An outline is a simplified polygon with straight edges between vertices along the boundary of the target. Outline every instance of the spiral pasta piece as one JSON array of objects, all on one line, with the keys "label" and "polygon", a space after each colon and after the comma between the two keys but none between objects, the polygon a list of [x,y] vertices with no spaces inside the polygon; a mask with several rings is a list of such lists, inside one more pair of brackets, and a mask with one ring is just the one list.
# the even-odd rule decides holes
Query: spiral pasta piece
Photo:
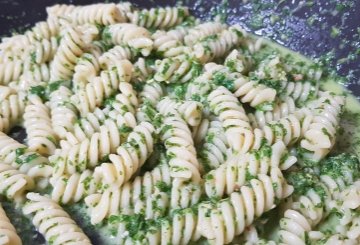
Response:
[{"label": "spiral pasta piece", "polygon": [[[339,204],[332,205],[333,202],[340,203],[344,201],[341,197],[341,192],[349,194],[349,190],[353,189],[353,185],[348,186],[340,179],[337,180],[327,175],[322,175],[320,178],[320,186],[326,193],[325,197],[321,196],[314,188],[310,189],[303,195],[299,196],[293,204],[291,208],[285,211],[284,216],[280,221],[280,229],[279,234],[281,241],[285,244],[306,244],[306,237],[310,235],[310,240],[317,237],[313,237],[314,233],[313,228],[330,213],[330,211],[334,208],[340,212],[345,212],[349,211],[349,208],[339,207],[335,207]],[[356,198],[354,198],[353,194],[350,202],[352,203],[356,202]],[[354,208],[358,207],[360,200]],[[360,199],[359,195],[357,199]]]},{"label": "spiral pasta piece", "polygon": [[12,37],[8,38],[4,38],[2,43],[0,45],[0,49],[10,50],[16,54],[20,54],[24,55],[30,46],[40,40],[45,39],[49,40],[53,37],[58,36],[60,29],[60,23],[59,19],[50,17],[46,21],[42,21],[35,24],[35,25],[32,29],[27,31],[22,35],[16,35]]},{"label": "spiral pasta piece", "polygon": [[305,137],[306,132],[309,130],[313,116],[299,113],[295,113],[283,118],[278,121],[273,121],[267,124],[260,130],[256,129],[257,136],[255,136],[255,142],[259,142],[259,138],[264,138],[267,143],[272,144],[279,141],[283,141],[287,146],[292,145],[301,140]]},{"label": "spiral pasta piece", "polygon": [[15,227],[12,225],[0,203],[0,244],[7,245],[20,245],[23,243],[22,242],[16,231]]},{"label": "spiral pasta piece", "polygon": [[221,32],[225,29],[225,25],[217,22],[207,22],[198,25],[190,29],[184,38],[184,40],[185,44],[189,46],[193,45],[204,38],[208,36],[211,36],[217,34]]},{"label": "spiral pasta piece", "polygon": [[152,8],[148,10],[146,9],[141,10],[137,10],[128,14],[131,23],[147,28],[153,28],[166,29],[181,24],[184,20],[189,14],[188,8],[184,7],[166,7],[164,8],[161,7],[157,8]]},{"label": "spiral pasta piece", "polygon": [[53,18],[56,17],[65,16],[69,16],[70,13],[74,10],[76,6],[74,5],[60,4],[56,4],[52,6],[46,8],[47,15]]},{"label": "spiral pasta piece", "polygon": [[210,125],[209,119],[205,118],[203,118],[200,123],[200,124],[194,127],[192,127],[192,136],[194,140],[195,145],[197,145],[203,142],[206,136],[207,132],[209,128],[209,123]]},{"label": "spiral pasta piece", "polygon": [[224,87],[221,86],[209,94],[208,99],[209,104],[211,109],[215,115],[217,115],[222,123],[225,130],[225,134],[228,142],[233,151],[243,153],[248,152],[252,144],[254,139],[254,135],[248,118],[243,108],[234,95],[228,90]]},{"label": "spiral pasta piece", "polygon": [[17,59],[12,61],[0,64],[0,84],[5,85],[9,84],[9,82],[16,80],[18,80],[23,71],[23,63],[21,60]]},{"label": "spiral pasta piece", "polygon": [[64,32],[57,51],[51,64],[51,81],[66,80],[70,80],[74,72],[74,68],[76,64],[77,59],[84,53],[83,49],[85,45],[84,41],[83,41],[80,33],[76,28],[68,27]]},{"label": "spiral pasta piece", "polygon": [[52,60],[58,48],[58,42],[56,38],[51,36],[50,40],[46,39],[43,39],[33,43],[29,50],[32,63],[33,62],[39,64],[41,64],[49,61]]},{"label": "spiral pasta piece", "polygon": [[134,64],[133,74],[132,76],[132,80],[136,82],[144,82],[149,80],[152,76],[154,72],[154,68],[153,65],[149,64],[144,58],[140,57]]},{"label": "spiral pasta piece", "polygon": [[85,53],[78,59],[77,63],[74,68],[73,83],[73,87],[77,90],[81,89],[85,87],[87,83],[91,82],[92,79],[97,76],[100,70],[100,65],[98,59],[94,54],[89,53]]},{"label": "spiral pasta piece", "polygon": [[29,98],[29,104],[26,106],[24,116],[24,125],[26,130],[27,136],[27,142],[30,150],[37,152],[44,155],[52,155],[55,151],[57,144],[57,138],[52,128],[49,108],[46,106],[38,96],[31,95]]},{"label": "spiral pasta piece", "polygon": [[192,126],[196,126],[200,124],[202,117],[202,105],[199,103],[195,101],[177,101],[172,99],[168,97],[164,97],[158,102],[157,107],[157,109],[161,114],[166,115],[170,113],[179,113],[181,117],[185,120],[188,125]]},{"label": "spiral pasta piece", "polygon": [[73,145],[71,143],[68,147],[64,147],[55,154],[50,157],[52,163],[53,162],[55,167],[54,170],[53,175],[55,179],[65,174],[69,174],[80,173],[87,168],[93,168],[101,162],[105,161],[110,154],[115,153],[117,148],[121,143],[120,133],[118,128],[105,125],[102,125],[99,132],[94,133],[89,139],[86,139]]},{"label": "spiral pasta piece", "polygon": [[95,176],[93,176],[93,172],[90,170],[86,170],[81,173],[75,173],[71,175],[64,175],[58,178],[51,178],[50,182],[53,187],[51,197],[55,202],[65,204],[78,202],[84,198],[94,193],[98,190],[100,184],[99,179]]},{"label": "spiral pasta piece", "polygon": [[18,170],[15,168],[11,166],[6,164],[0,163],[0,194],[4,195],[8,198],[12,200],[19,201],[22,199],[25,191],[31,190],[35,187],[33,179],[31,178],[27,175],[22,173]]},{"label": "spiral pasta piece", "polygon": [[117,154],[110,154],[109,157],[111,163],[104,163],[100,166],[95,169],[95,173],[98,173],[102,178],[103,183],[113,184],[117,186],[121,186],[132,177],[135,172],[144,164],[145,160],[149,157],[153,150],[154,140],[153,135],[155,131],[153,125],[147,122],[142,122],[135,127],[133,131],[129,135],[126,142],[124,143],[116,150]]},{"label": "spiral pasta piece", "polygon": [[226,194],[229,195],[238,190],[248,182],[250,178],[254,178],[259,174],[269,174],[272,168],[278,168],[282,170],[286,170],[298,161],[294,156],[288,156],[288,152],[284,143],[280,141],[270,146],[266,145],[262,146],[258,151],[254,153],[240,154],[231,156],[226,163],[219,166],[219,167],[205,175],[205,186],[206,194],[210,197],[221,197]]},{"label": "spiral pasta piece", "polygon": [[[85,202],[89,208],[92,223],[97,224],[107,217],[121,213],[126,214],[138,213],[145,211],[147,218],[153,218],[157,215],[152,206],[152,200],[157,197],[158,194],[171,186],[171,179],[169,166],[166,164],[162,164],[156,167],[151,171],[147,172],[142,176],[138,176],[132,181],[126,182],[121,188],[110,188],[101,193],[92,194],[85,198]],[[161,200],[160,202],[164,201],[161,206],[165,211],[169,204],[169,200]]]},{"label": "spiral pasta piece", "polygon": [[341,96],[330,95],[332,94],[325,92],[320,94],[320,98],[312,103],[309,107],[313,108],[314,116],[308,128],[304,134],[304,138],[301,142],[301,147],[311,152],[312,158],[315,160],[320,160],[327,155],[335,143],[335,138],[337,129],[339,122],[339,116],[342,110],[344,103],[344,98]]},{"label": "spiral pasta piece", "polygon": [[83,6],[77,6],[72,9],[69,7],[70,10],[68,15],[69,19],[75,24],[80,25],[88,23],[94,24],[109,25],[121,22],[125,22],[126,18],[123,12],[120,11],[114,3],[110,3],[106,4],[103,3],[99,4],[94,4]]},{"label": "spiral pasta piece", "polygon": [[51,117],[52,125],[53,129],[59,138],[61,139],[65,138],[67,131],[73,131],[75,120],[76,122],[78,112],[76,106],[71,103],[70,99],[73,94],[71,90],[64,86],[60,85],[61,86],[50,94],[50,99],[49,103],[51,111]]},{"label": "spiral pasta piece", "polygon": [[50,69],[49,65],[45,63],[41,64],[36,64],[32,63],[27,66],[28,65],[24,64],[24,71],[20,78],[20,83],[22,82],[25,84],[21,86],[21,90],[26,91],[32,86],[36,86],[41,84],[41,82],[45,82],[47,83],[50,79]]},{"label": "spiral pasta piece", "polygon": [[194,45],[193,52],[194,57],[201,63],[203,64],[210,61],[225,55],[232,49],[239,44],[241,39],[244,35],[244,31],[237,26],[233,26],[228,29],[223,30],[221,33],[211,35],[203,38]]},{"label": "spiral pasta piece", "polygon": [[139,95],[142,103],[144,103],[146,100],[154,106],[159,102],[164,93],[163,89],[160,84],[155,82],[150,82],[152,83],[146,83],[144,86],[142,91]]},{"label": "spiral pasta piece", "polygon": [[47,158],[46,158],[35,152],[28,150],[25,145],[21,144],[15,140],[0,131],[0,161],[5,164],[10,165],[18,170],[22,173],[27,175],[34,180],[39,187],[45,187],[47,184],[47,178],[52,174],[52,168],[49,164]]},{"label": "spiral pasta piece", "polygon": [[0,116],[1,120],[3,123],[3,132],[8,132],[11,128],[17,124],[20,119],[22,114],[24,113],[26,100],[25,94],[21,93],[14,94],[12,93],[10,94],[4,95],[5,98],[0,101]]},{"label": "spiral pasta piece", "polygon": [[200,166],[197,159],[194,144],[192,137],[191,132],[185,121],[176,113],[175,115],[171,114],[166,115],[163,122],[160,132],[161,138],[164,142],[165,147],[167,156],[169,157],[169,161],[171,176],[175,178],[187,179],[191,179],[194,183],[198,183],[201,179],[200,172]]},{"label": "spiral pasta piece", "polygon": [[276,103],[272,111],[268,111],[256,110],[254,114],[248,114],[248,116],[250,120],[253,127],[258,128],[263,128],[267,123],[280,120],[280,119],[289,115],[295,113],[296,108],[295,103],[293,99],[289,97],[284,102]]},{"label": "spiral pasta piece", "polygon": [[184,46],[182,41],[184,36],[184,32],[182,29],[178,30],[175,29],[167,32],[158,30],[152,36],[153,41],[154,39],[154,49],[156,53],[164,57],[174,57],[190,53],[191,49],[190,47]]},{"label": "spiral pasta piece", "polygon": [[224,65],[228,67],[230,71],[235,72],[237,72],[245,75],[246,74],[250,71],[252,67],[254,62],[250,56],[244,54],[238,50],[234,49],[229,54],[225,59],[224,64]]},{"label": "spiral pasta piece", "polygon": [[164,58],[166,59],[156,61],[155,66],[156,72],[154,75],[154,80],[159,82],[172,83],[178,83],[176,82],[184,83],[188,82],[198,76],[200,72],[201,68],[200,64],[187,57],[175,57],[173,58]]},{"label": "spiral pasta piece", "polygon": [[227,156],[229,145],[221,122],[217,120],[212,120],[210,123],[205,135],[203,147],[200,152],[200,157],[201,161],[200,162],[206,171],[212,169],[217,168],[227,160]]},{"label": "spiral pasta piece", "polygon": [[275,200],[285,198],[291,194],[293,190],[292,186],[287,185],[287,184],[278,168],[273,168],[270,172],[270,176],[262,174],[258,174],[258,179],[254,179],[250,180],[250,186],[243,186],[240,188],[240,192],[233,192],[228,199],[222,200],[213,207],[210,203],[202,203],[199,207],[199,221],[197,227],[200,231],[201,235],[212,241],[215,244],[227,244],[231,243],[235,236],[239,235],[244,232],[245,228],[253,223],[255,219],[259,217],[265,212],[273,208],[276,204]]},{"label": "spiral pasta piece", "polygon": [[[117,90],[122,86],[122,83],[127,83],[130,81],[131,77],[132,64],[126,60],[122,60],[117,63],[110,71],[106,72],[101,72],[100,77],[95,77],[82,89],[78,90],[76,94],[72,98],[73,103],[77,105],[78,109],[83,116],[95,110],[95,108],[101,106],[104,100],[109,97]],[[112,78],[112,75],[117,76]],[[128,86],[132,86],[129,83]]]},{"label": "spiral pasta piece", "polygon": [[131,237],[126,231],[127,231],[128,222],[124,221],[119,223],[119,227],[116,239],[121,244],[131,244],[139,242],[146,244],[175,244],[173,245],[187,244],[198,241],[200,237],[200,234],[197,229],[198,223],[197,217],[195,212],[192,209],[188,208],[187,209],[183,209],[175,213],[172,217],[165,219],[161,219],[157,225],[150,224],[147,230],[141,232],[141,241],[135,237]]},{"label": "spiral pasta piece", "polygon": [[[260,106],[274,101],[276,96],[276,90],[263,85],[256,82],[244,76],[240,73],[236,72],[230,72],[229,69],[222,66],[213,66],[212,64],[213,79],[216,83],[220,83],[226,79],[228,79],[227,85],[234,94],[235,96],[239,98],[242,103],[249,103],[253,107]],[[264,110],[269,110],[265,107],[260,107]]]},{"label": "spiral pasta piece", "polygon": [[108,69],[112,67],[120,60],[132,60],[135,55],[134,51],[131,50],[128,46],[122,45],[116,45],[111,49],[105,52],[99,57],[99,61],[98,61],[100,65],[103,69]]},{"label": "spiral pasta piece", "polygon": [[97,108],[94,113],[90,113],[85,117],[78,120],[74,126],[74,132],[67,132],[66,136],[66,140],[60,142],[63,149],[67,148],[71,148],[72,146],[80,143],[86,139],[91,139],[94,133],[101,132],[104,130],[104,126],[107,128],[110,134],[119,135],[122,139],[126,134],[126,133],[136,126],[136,120],[133,114],[129,112],[122,114],[114,110],[109,112],[105,112]]},{"label": "spiral pasta piece", "polygon": [[28,193],[26,197],[27,197],[28,201],[23,208],[23,213],[26,215],[33,214],[34,216],[32,220],[34,225],[44,237],[47,242],[51,241],[54,245],[67,244],[91,244],[90,240],[81,229],[70,216],[70,215],[61,208],[62,207],[49,198],[41,195],[37,193]]},{"label": "spiral pasta piece", "polygon": [[151,36],[148,30],[142,27],[138,26],[134,24],[126,23],[118,24],[111,25],[105,29],[103,33],[104,39],[110,42],[115,45],[127,45],[135,49],[140,50],[141,54],[145,56],[149,55],[153,47],[153,41],[151,40]]},{"label": "spiral pasta piece", "polygon": [[117,94],[111,104],[111,107],[122,115],[123,115],[127,112],[129,112],[133,114],[135,114],[139,102],[138,101],[137,94],[133,87],[130,83],[122,82],[119,85],[119,89],[121,93]]},{"label": "spiral pasta piece", "polygon": [[294,99],[297,103],[302,103],[307,101],[313,98],[318,95],[318,88],[312,85],[312,83],[308,82],[284,82],[283,85],[284,95],[285,93],[286,97],[290,97]]}]

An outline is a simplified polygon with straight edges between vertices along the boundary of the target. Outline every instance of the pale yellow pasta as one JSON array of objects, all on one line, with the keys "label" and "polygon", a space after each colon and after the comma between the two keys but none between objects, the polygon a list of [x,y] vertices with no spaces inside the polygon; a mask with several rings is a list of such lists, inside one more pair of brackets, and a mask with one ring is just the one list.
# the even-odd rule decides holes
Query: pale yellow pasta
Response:
[{"label": "pale yellow pasta", "polygon": [[0,163],[0,194],[5,196],[11,200],[14,200],[18,202],[21,201],[24,197],[24,192],[28,190],[31,190],[35,187],[33,179],[31,178],[27,175],[20,172],[20,171],[13,167],[9,165],[2,163]]},{"label": "pale yellow pasta", "polygon": [[26,130],[27,134],[27,142],[29,149],[44,155],[53,155],[57,146],[57,137],[55,133],[52,128],[49,108],[42,102],[41,98],[35,95],[29,95],[29,104],[25,107],[24,118],[24,126]]},{"label": "pale yellow pasta", "polygon": [[37,193],[28,193],[26,197],[27,197],[28,201],[23,208],[23,214],[28,215],[33,214],[33,223],[34,225],[44,237],[47,242],[51,241],[54,245],[67,244],[91,244],[90,240],[81,229],[70,216],[70,215],[63,210],[60,205],[55,202],[49,198],[41,195]]},{"label": "pale yellow pasta", "polygon": [[5,245],[20,245],[23,243],[22,242],[16,231],[15,227],[12,225],[0,203],[0,244]]}]

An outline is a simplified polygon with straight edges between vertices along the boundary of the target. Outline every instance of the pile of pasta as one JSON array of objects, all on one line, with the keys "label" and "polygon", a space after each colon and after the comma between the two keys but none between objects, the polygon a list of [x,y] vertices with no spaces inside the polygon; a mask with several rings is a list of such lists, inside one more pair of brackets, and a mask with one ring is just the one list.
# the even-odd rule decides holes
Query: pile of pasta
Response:
[{"label": "pile of pasta", "polygon": [[[216,21],[202,23],[191,15],[186,7],[139,9],[128,3],[106,3],[83,6],[55,5],[47,8],[48,18],[24,33],[1,39],[0,51],[0,189],[2,200],[9,200],[19,207],[49,244],[91,244],[90,239],[62,207],[67,204],[84,203],[92,224],[107,227],[115,244],[196,244],[206,240],[211,244],[228,244],[234,242],[254,244],[360,244],[360,190],[359,161],[354,155],[328,156],[334,146],[345,101],[344,97],[321,89],[322,69],[318,64],[298,61],[274,48],[261,38],[250,35],[237,25],[229,25]],[[22,244],[4,210],[0,207],[0,244]],[[269,228],[269,215],[275,208],[281,217],[273,237],[266,237],[262,231]],[[8,135],[16,124],[26,129],[25,143],[20,143]],[[335,213],[338,221],[329,232],[318,228]]]}]

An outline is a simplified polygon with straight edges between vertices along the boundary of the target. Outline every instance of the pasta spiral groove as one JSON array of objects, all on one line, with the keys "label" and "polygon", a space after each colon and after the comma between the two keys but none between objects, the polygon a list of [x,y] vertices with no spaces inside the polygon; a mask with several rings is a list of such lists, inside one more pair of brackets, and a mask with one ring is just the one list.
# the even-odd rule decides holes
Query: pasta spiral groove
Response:
[{"label": "pasta spiral groove", "polygon": [[112,184],[117,186],[121,186],[130,179],[137,170],[141,167],[152,152],[154,143],[153,135],[155,132],[153,125],[147,122],[142,122],[135,127],[133,131],[129,134],[126,142],[125,142],[116,150],[117,154],[110,154],[109,157],[111,163],[104,163],[100,166],[95,169],[95,173],[101,175],[103,183]]},{"label": "pasta spiral groove", "polygon": [[53,241],[53,244],[75,244],[73,243],[82,244],[91,244],[90,240],[83,232],[79,226],[71,219],[70,215],[63,210],[59,205],[49,198],[36,193],[28,193],[26,197],[27,197],[28,201],[23,208],[23,212],[25,215],[34,214],[33,221],[34,226],[38,228],[40,233],[45,237],[46,241]]},{"label": "pasta spiral groove", "polygon": [[20,201],[22,199],[24,192],[28,190],[32,190],[35,186],[33,180],[28,176],[15,169],[15,168],[11,166],[6,164],[0,163],[0,193],[6,196],[7,198],[12,199],[16,201]]},{"label": "pasta spiral groove", "polygon": [[155,28],[164,29],[172,27],[177,25],[184,21],[184,20],[189,14],[188,9],[184,7],[169,7],[163,8],[152,8],[149,10],[146,9],[138,11],[133,12],[128,14],[131,23],[147,28]]},{"label": "pasta spiral groove", "polygon": [[16,230],[14,226],[11,223],[0,203],[0,244],[9,245],[21,245],[22,243],[20,238],[16,232]]},{"label": "pasta spiral groove", "polygon": [[29,98],[29,104],[25,107],[24,120],[24,124],[27,134],[27,142],[30,150],[32,150],[44,155],[52,155],[55,151],[57,144],[57,138],[52,128],[51,123],[50,112],[49,108],[45,105],[39,97],[35,95],[31,95]]},{"label": "pasta spiral groove", "polygon": [[163,140],[166,149],[166,153],[169,158],[169,161],[171,176],[175,178],[187,179],[191,179],[195,183],[199,183],[201,178],[200,173],[200,166],[196,156],[196,152],[190,130],[185,121],[176,113],[175,115],[169,114],[165,116],[160,132],[161,139]]}]

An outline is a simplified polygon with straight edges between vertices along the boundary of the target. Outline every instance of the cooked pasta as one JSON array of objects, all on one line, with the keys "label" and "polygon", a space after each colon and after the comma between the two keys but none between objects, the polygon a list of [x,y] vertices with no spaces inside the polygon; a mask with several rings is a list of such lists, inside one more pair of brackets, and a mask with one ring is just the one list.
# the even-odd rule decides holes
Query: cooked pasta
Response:
[{"label": "cooked pasta", "polygon": [[109,69],[115,65],[119,60],[132,60],[135,55],[135,54],[128,46],[120,45],[116,45],[111,49],[101,55],[98,60],[99,63],[103,69]]},{"label": "cooked pasta", "polygon": [[132,77],[132,81],[135,82],[144,82],[150,79],[154,72],[154,68],[152,64],[149,62],[152,60],[147,61],[146,59],[140,57],[134,64],[134,67]]},{"label": "cooked pasta", "polygon": [[160,130],[160,136],[164,143],[166,149],[166,153],[169,159],[170,171],[171,176],[175,178],[187,179],[191,179],[194,183],[199,183],[200,179],[200,166],[197,160],[196,153],[191,133],[189,128],[184,120],[180,116],[178,113],[173,114],[169,113],[164,117],[163,124]]},{"label": "cooked pasta", "polygon": [[[77,117],[78,112],[75,105],[71,103],[70,99],[73,94],[73,92],[63,85],[59,84],[59,87],[50,93],[49,100],[49,104],[51,112],[51,117],[52,125],[53,129],[59,138],[65,138],[67,131],[73,131],[74,124]],[[55,88],[56,83],[53,83]]]},{"label": "cooked pasta", "polygon": [[315,160],[319,160],[329,153],[335,142],[335,138],[337,129],[339,122],[339,116],[342,110],[342,107],[344,103],[344,98],[340,96],[334,96],[329,93],[324,92],[320,94],[320,98],[314,101],[310,106],[314,111],[314,116],[308,129],[304,134],[304,138],[301,142],[301,147],[311,152],[312,152],[312,158]]},{"label": "cooked pasta", "polygon": [[93,78],[97,76],[100,70],[100,65],[98,59],[100,57],[96,57],[94,54],[88,53],[84,53],[78,60],[74,68],[73,82],[73,86],[76,90],[83,89],[86,85],[87,83],[91,82]]},{"label": "cooked pasta", "polygon": [[0,203],[0,244],[7,245],[20,245],[23,243],[22,242],[16,231],[15,227],[12,225]]},{"label": "cooked pasta", "polygon": [[221,122],[217,120],[212,120],[210,122],[205,135],[203,147],[200,152],[200,162],[205,169],[207,171],[218,167],[226,161],[228,154],[230,148]]},{"label": "cooked pasta", "polygon": [[177,101],[172,99],[168,97],[164,97],[158,102],[157,107],[157,109],[161,114],[166,115],[170,113],[179,113],[182,118],[191,126],[197,126],[201,122],[202,116],[202,108],[201,104],[195,101]]},{"label": "cooked pasta", "polygon": [[50,68],[48,64],[46,63],[38,64],[32,63],[26,64],[25,62],[24,67],[24,71],[20,78],[19,82],[25,84],[23,85],[22,85],[20,90],[22,90],[27,91],[30,87],[34,86],[41,85],[42,82],[48,82],[50,79]]},{"label": "cooked pasta", "polygon": [[14,80],[18,80],[23,71],[23,64],[22,60],[18,59],[17,59],[4,63],[0,64],[0,84],[5,85]]},{"label": "cooked pasta", "polygon": [[31,61],[38,64],[41,64],[49,61],[52,60],[58,48],[58,42],[56,38],[51,36],[50,40],[46,39],[42,39],[41,41],[34,42],[31,47],[30,49],[30,53]]},{"label": "cooked pasta", "polygon": [[32,178],[36,181],[40,183],[40,186],[42,180],[47,178],[51,175],[52,167],[48,164],[48,160],[44,157],[39,154],[26,149],[26,146],[18,142],[0,131],[0,161],[5,164],[10,165],[16,168],[22,173],[26,174]]},{"label": "cooked pasta", "polygon": [[219,167],[205,175],[205,189],[208,196],[211,197],[216,196],[221,197],[225,194],[229,195],[243,186],[251,179],[256,177],[259,174],[269,174],[272,168],[276,167],[285,170],[291,167],[297,160],[295,157],[286,155],[288,154],[286,147],[283,142],[279,141],[273,145],[264,145],[257,151],[253,153],[241,154],[231,156],[226,163],[219,166]]},{"label": "cooked pasta", "polygon": [[116,90],[120,90],[119,86],[123,83],[128,83],[131,78],[131,72],[132,66],[130,62],[126,60],[122,60],[117,62],[113,68],[107,72],[101,72],[100,76],[94,78],[81,89],[78,90],[72,98],[73,103],[77,105],[79,112],[84,116],[88,113],[93,112],[97,107],[101,106],[104,100],[112,95]]},{"label": "cooked pasta", "polygon": [[209,119],[205,118],[203,118],[200,123],[200,124],[194,127],[192,127],[192,136],[194,140],[195,145],[202,143],[206,136],[207,132],[207,131],[209,128],[209,123],[210,125]]},{"label": "cooked pasta", "polygon": [[74,8],[69,12],[68,16],[72,23],[79,25],[89,23],[95,24],[108,25],[126,21],[125,20],[124,13],[120,12],[120,11],[114,3],[107,4],[95,4],[83,6],[78,6]]},{"label": "cooked pasta", "polygon": [[148,122],[142,122],[135,127],[133,131],[129,135],[126,142],[116,149],[117,154],[110,154],[109,157],[111,163],[104,163],[100,166],[95,169],[95,173],[98,173],[102,177],[103,183],[113,184],[119,186],[123,185],[127,181],[131,178],[136,171],[144,164],[145,160],[149,157],[153,150],[155,129],[154,129],[153,125]]},{"label": "cooked pasta", "polygon": [[199,220],[198,227],[202,236],[206,237],[207,239],[212,240],[214,244],[229,244],[233,240],[235,236],[241,234],[247,226],[253,223],[254,219],[261,216],[265,212],[273,208],[274,207],[276,198],[281,199],[288,197],[292,192],[293,188],[286,183],[279,169],[275,167],[270,172],[270,176],[263,174],[259,174],[257,179],[250,180],[250,186],[243,186],[240,188],[240,192],[233,192],[228,199],[218,202],[215,207],[212,207],[211,203],[204,203],[199,205]]},{"label": "cooked pasta", "polygon": [[155,63],[155,67],[156,71],[154,75],[154,80],[159,82],[174,83],[178,82],[185,83],[198,76],[200,68],[200,64],[185,56],[180,56],[182,57],[167,58]]},{"label": "cooked pasta", "polygon": [[210,108],[215,115],[219,117],[223,127],[225,130],[225,134],[229,145],[234,152],[239,152],[243,153],[248,152],[252,144],[254,136],[249,120],[243,108],[234,95],[228,90],[224,87],[221,86],[210,93],[208,97],[208,101]]},{"label": "cooked pasta", "polygon": [[[48,18],[21,33],[0,40],[0,200],[14,226],[10,222],[0,204],[0,244],[21,244],[20,236],[28,244],[39,243],[38,235],[48,244],[171,244],[175,245],[198,244],[242,244],[249,245],[300,244],[360,244],[360,170],[357,127],[360,122],[354,100],[330,83],[339,79],[323,69],[323,59],[312,62],[283,49],[267,40],[245,31],[250,23],[225,23],[223,5],[208,10],[217,17],[204,23],[190,13],[202,10],[196,2],[193,9],[181,6],[140,8],[128,2],[83,5],[59,4],[46,8]],[[27,220],[32,221],[37,233],[27,228]]]},{"label": "cooked pasta", "polygon": [[297,102],[303,102],[313,98],[313,97],[317,95],[318,92],[316,87],[314,86],[309,82],[287,82],[283,83],[283,88],[287,97],[291,97],[292,98]]},{"label": "cooked pasta", "polygon": [[182,41],[186,32],[182,29],[177,30],[175,29],[167,32],[163,31],[156,31],[152,36],[153,41],[154,39],[154,50],[155,50],[157,54],[161,55],[164,57],[175,57],[181,55],[188,54],[191,50],[191,48],[184,45]]},{"label": "cooked pasta", "polygon": [[139,94],[142,101],[142,102],[147,101],[151,103],[154,106],[159,102],[164,93],[163,89],[161,85],[155,82],[151,82],[144,85],[142,92]]},{"label": "cooked pasta", "polygon": [[23,197],[25,191],[28,190],[32,190],[34,187],[34,182],[32,178],[31,178],[27,175],[22,173],[18,170],[15,168],[11,166],[6,164],[0,163],[0,194],[5,196],[10,199],[17,201],[20,201]]},{"label": "cooked pasta", "polygon": [[68,27],[64,32],[63,36],[60,42],[59,47],[56,52],[53,60],[51,64],[51,81],[66,80],[70,79],[72,77],[77,58],[78,58],[84,53],[83,49],[85,45],[84,41],[83,41],[79,31],[76,28]]},{"label": "cooked pasta", "polygon": [[29,149],[44,155],[53,155],[57,146],[57,137],[55,133],[52,128],[49,108],[42,102],[41,98],[36,95],[32,95],[28,98],[30,103],[25,107],[24,120],[24,126],[26,130],[27,136],[27,142]]},{"label": "cooked pasta", "polygon": [[257,110],[252,114],[248,114],[248,116],[251,122],[251,125],[255,128],[262,128],[268,123],[273,121],[277,121],[291,114],[295,113],[296,109],[297,109],[294,100],[290,97],[283,102],[279,102],[275,104],[272,111],[267,111]]},{"label": "cooked pasta", "polygon": [[[145,213],[146,219],[151,219],[162,216],[170,210],[174,210],[180,208],[187,208],[199,201],[201,194],[201,190],[199,185],[189,184],[185,184],[181,181],[177,181],[173,184],[169,166],[166,164],[162,164],[150,172],[146,172],[143,176],[138,176],[132,181],[127,183],[119,189],[117,188],[111,189],[107,189],[102,193],[97,193],[86,197],[85,201],[91,211],[91,221],[95,224],[101,222],[104,218],[121,213],[126,214],[138,214]],[[167,195],[170,194],[170,199]]]},{"label": "cooked pasta", "polygon": [[[22,93],[5,93],[0,103],[0,116],[1,120],[3,123],[2,130],[0,131],[7,132],[18,123],[25,109],[26,95]],[[6,89],[6,86],[2,88]]]},{"label": "cooked pasta", "polygon": [[190,29],[184,39],[186,45],[190,46],[194,44],[198,41],[203,39],[203,38],[217,34],[221,32],[225,29],[225,25],[222,24],[217,22],[209,22],[201,24],[200,24]]},{"label": "cooked pasta", "polygon": [[244,35],[244,32],[237,26],[232,26],[228,29],[226,29],[221,32],[217,34],[206,36],[198,41],[198,42],[194,44],[194,49],[193,54],[201,63],[205,63],[213,60],[216,58],[226,55],[230,50],[234,48],[239,44],[241,39]]},{"label": "cooked pasta", "polygon": [[131,23],[147,28],[155,28],[164,29],[172,27],[180,24],[189,14],[188,8],[182,7],[169,7],[163,8],[154,8],[147,10],[148,9],[139,10],[129,13],[128,15]]},{"label": "cooked pasta", "polygon": [[51,198],[55,201],[59,203],[66,204],[72,202],[78,202],[85,197],[94,193],[98,190],[100,184],[98,179],[94,175],[93,177],[93,172],[89,170],[86,170],[80,174],[81,173],[76,173],[69,175],[64,175],[58,178],[54,178],[50,179],[50,182],[53,187]]},{"label": "cooked pasta", "polygon": [[141,54],[145,56],[149,55],[153,47],[153,41],[151,40],[151,36],[148,30],[142,27],[138,26],[134,24],[127,23],[118,24],[110,25],[103,33],[104,39],[110,42],[115,45],[128,45],[133,48],[140,50]]},{"label": "cooked pasta", "polygon": [[63,210],[58,204],[49,198],[36,193],[28,193],[26,197],[27,197],[28,201],[23,208],[23,214],[28,215],[33,214],[33,222],[34,226],[38,228],[40,233],[44,236],[46,241],[55,244],[91,244],[89,238],[85,235],[81,229],[70,216],[70,215]]}]

